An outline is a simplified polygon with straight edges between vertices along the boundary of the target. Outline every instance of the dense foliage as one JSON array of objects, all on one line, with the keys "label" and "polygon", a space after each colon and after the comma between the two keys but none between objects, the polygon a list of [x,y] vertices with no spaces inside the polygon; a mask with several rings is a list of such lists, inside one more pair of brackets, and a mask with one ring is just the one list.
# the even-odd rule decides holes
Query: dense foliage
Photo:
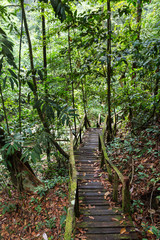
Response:
[{"label": "dense foliage", "polygon": [[[119,0],[107,1],[50,0],[31,1],[15,0],[4,0],[0,5],[0,127],[1,167],[3,175],[0,180],[2,186],[7,186],[9,172],[13,183],[20,190],[33,187],[29,185],[25,186],[24,180],[26,176],[21,176],[21,171],[27,170],[34,178],[34,187],[41,184],[35,175],[34,170],[42,180],[46,175],[50,177],[67,176],[68,160],[68,144],[70,127],[76,137],[76,128],[82,116],[86,114],[94,127],[99,113],[104,117],[107,112],[109,116],[109,127],[113,121],[114,116],[118,116],[118,122],[123,122],[123,127],[127,126],[131,139],[135,139],[139,132],[155,125],[156,129],[155,136],[160,137],[158,132],[160,117],[160,92],[159,88],[160,82],[160,4],[159,0]],[[109,140],[113,140],[113,130],[109,128],[110,136]],[[117,141],[115,137],[110,147]],[[13,177],[18,174],[17,180]]]}]

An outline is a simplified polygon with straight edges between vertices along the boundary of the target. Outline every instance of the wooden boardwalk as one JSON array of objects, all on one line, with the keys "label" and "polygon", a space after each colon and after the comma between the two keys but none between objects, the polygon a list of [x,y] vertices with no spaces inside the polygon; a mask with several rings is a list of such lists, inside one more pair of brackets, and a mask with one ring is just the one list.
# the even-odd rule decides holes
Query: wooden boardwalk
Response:
[{"label": "wooden boardwalk", "polygon": [[[98,148],[98,135],[101,129],[90,129],[85,133],[84,140],[84,145],[79,148],[75,153],[76,164],[78,173],[78,181],[80,208],[80,214],[83,215],[83,219],[81,223],[76,223],[76,232],[78,233],[79,229],[82,229],[85,233],[86,239],[91,240],[107,240],[130,239],[138,239],[131,222],[129,221],[125,221],[120,211],[108,208],[109,206],[104,198],[104,195],[106,191],[100,181],[98,171],[100,171],[97,166],[99,161],[96,155],[96,151]],[[122,233],[126,231],[126,234]]]}]

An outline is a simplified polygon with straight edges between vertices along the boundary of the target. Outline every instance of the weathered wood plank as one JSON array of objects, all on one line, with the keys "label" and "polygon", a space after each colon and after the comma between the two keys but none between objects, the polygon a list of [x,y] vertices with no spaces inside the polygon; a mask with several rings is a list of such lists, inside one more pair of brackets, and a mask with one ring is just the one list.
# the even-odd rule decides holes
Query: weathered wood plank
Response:
[{"label": "weathered wood plank", "polygon": [[[78,172],[78,178],[79,198],[80,202],[79,203],[80,213],[83,217],[82,223],[77,223],[77,234],[80,227],[85,233],[86,239],[93,240],[105,240],[134,239],[132,240],[138,239],[136,234],[132,232],[134,229],[131,221],[126,221],[123,217],[122,212],[115,209],[110,209],[109,205],[104,198],[104,193],[107,191],[101,183],[99,174],[100,170],[96,167],[99,160],[96,154],[98,147],[98,134],[101,133],[99,129],[90,129],[85,136],[84,141],[80,148],[76,153],[75,159]],[[120,234],[120,230],[125,227],[129,234]]]},{"label": "weathered wood plank", "polygon": [[135,234],[131,233],[126,235],[114,234],[85,234],[85,235],[87,238],[87,240],[117,240],[121,239],[128,240],[137,240],[137,234]]},{"label": "weathered wood plank", "polygon": [[[119,227],[115,227],[113,226],[109,228],[104,227],[98,228],[99,227],[93,228],[84,228],[84,231],[86,231],[86,233],[95,234],[103,233],[104,234],[120,234],[120,232],[123,227],[124,226]],[[133,231],[134,229],[129,227],[125,227],[126,231],[129,232],[132,230]]]}]

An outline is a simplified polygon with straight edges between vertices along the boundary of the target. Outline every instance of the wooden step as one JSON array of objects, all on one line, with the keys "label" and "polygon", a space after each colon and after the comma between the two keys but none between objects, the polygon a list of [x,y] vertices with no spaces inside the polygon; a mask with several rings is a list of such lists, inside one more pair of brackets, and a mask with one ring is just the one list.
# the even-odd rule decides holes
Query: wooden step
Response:
[{"label": "wooden step", "polygon": [[[98,147],[98,135],[101,131],[98,129],[89,129],[85,134],[83,139],[84,141],[78,150],[75,151],[75,155],[76,165],[78,172],[78,186],[79,204],[79,208],[82,221],[76,224],[77,230],[75,232],[81,234],[78,229],[82,229],[84,239],[92,240],[108,240],[131,239],[136,240],[138,239],[131,221],[124,219],[121,210],[117,209],[111,209],[108,203],[104,198],[104,195],[107,190],[105,189],[100,180],[100,175],[101,171],[97,168],[100,164],[100,157],[96,154]],[[121,229],[126,229],[127,234],[120,234]],[[77,239],[83,239],[81,237]]]}]

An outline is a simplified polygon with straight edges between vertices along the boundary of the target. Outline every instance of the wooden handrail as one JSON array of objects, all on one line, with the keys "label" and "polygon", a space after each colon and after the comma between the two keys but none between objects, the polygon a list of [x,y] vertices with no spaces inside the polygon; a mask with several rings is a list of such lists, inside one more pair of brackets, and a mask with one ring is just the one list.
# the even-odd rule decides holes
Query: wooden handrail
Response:
[{"label": "wooden handrail", "polygon": [[85,128],[86,130],[89,126],[90,128],[90,124],[86,114],[83,116],[83,117],[77,130],[77,135],[75,137],[73,142],[74,148],[76,148],[78,144],[79,143],[77,142],[82,143],[82,134]]},{"label": "wooden handrail", "polygon": [[[113,197],[114,201],[117,201],[118,191],[118,178],[122,184],[122,208],[124,213],[129,213],[130,215],[131,208],[131,204],[129,186],[129,177],[127,176],[123,176],[123,175],[119,170],[112,162],[109,158],[107,152],[106,153],[105,141],[105,137],[107,126],[107,121],[108,117],[106,116],[103,127],[102,132],[99,136],[99,151],[103,152],[102,153],[101,160],[101,168],[105,163],[109,177],[109,181],[113,183]],[[112,170],[114,170],[115,174],[114,175],[114,181],[113,178]]]},{"label": "wooden handrail", "polygon": [[71,131],[70,132],[70,156],[69,161],[70,167],[69,171],[70,179],[70,183],[69,200],[69,204],[67,212],[66,223],[65,227],[64,240],[70,240],[72,237],[74,227],[75,223],[75,216],[78,216],[79,212],[78,203],[78,195],[77,172],[75,162],[73,144],[73,135]]},{"label": "wooden handrail", "polygon": [[88,119],[86,115],[85,114],[78,128],[77,133],[77,138],[76,136],[73,140],[73,134],[71,130],[70,133],[70,152],[69,165],[70,165],[69,169],[70,183],[69,200],[69,204],[67,212],[66,223],[65,227],[64,240],[70,240],[72,239],[73,231],[75,227],[75,217],[79,217],[79,205],[78,186],[77,172],[76,167],[74,153],[74,148],[77,147],[79,139],[81,144],[82,140],[82,136],[83,128],[87,128],[89,125],[90,127]]}]

